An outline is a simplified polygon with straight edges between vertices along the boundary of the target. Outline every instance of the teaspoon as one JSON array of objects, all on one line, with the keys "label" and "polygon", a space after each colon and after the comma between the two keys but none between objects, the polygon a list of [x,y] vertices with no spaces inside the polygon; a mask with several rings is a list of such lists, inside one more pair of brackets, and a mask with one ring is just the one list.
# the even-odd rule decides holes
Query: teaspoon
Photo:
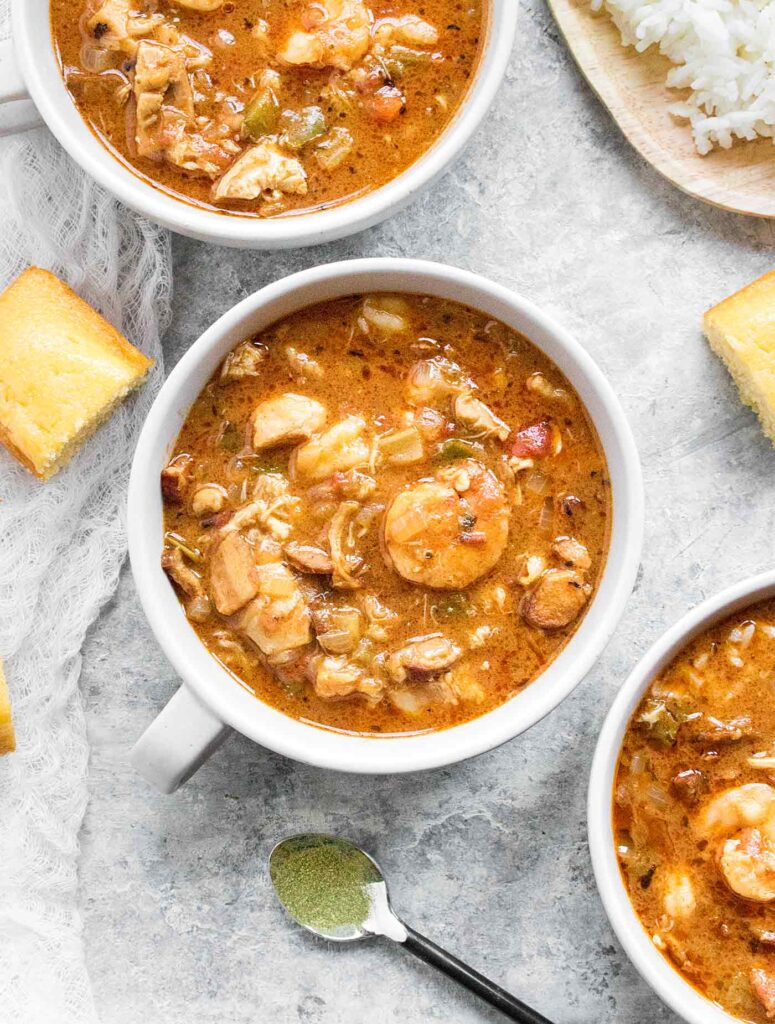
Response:
[{"label": "teaspoon", "polygon": [[519,1024],[553,1024],[539,1013],[401,921],[391,908],[386,881],[376,861],[350,841],[322,834],[303,834],[286,839],[276,845],[269,858],[270,876],[278,898],[291,917],[312,933],[329,941],[352,942],[376,936],[389,938],[466,988]]}]

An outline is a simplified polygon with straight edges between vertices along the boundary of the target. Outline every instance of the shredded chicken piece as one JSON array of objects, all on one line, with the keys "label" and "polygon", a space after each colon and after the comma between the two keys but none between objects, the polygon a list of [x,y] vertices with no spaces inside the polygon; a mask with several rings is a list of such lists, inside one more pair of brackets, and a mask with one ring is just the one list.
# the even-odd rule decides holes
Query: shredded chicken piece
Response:
[{"label": "shredded chicken piece", "polygon": [[294,30],[278,52],[279,59],[289,65],[309,65],[319,67],[334,67],[344,71],[350,70],[366,53],[370,44],[370,17],[368,9],[361,0],[325,0],[325,4],[315,5],[320,13],[320,22],[308,31],[301,29]]},{"label": "shredded chicken piece", "polygon": [[368,623],[366,635],[369,639],[379,642],[387,640],[390,626],[398,619],[398,615],[382,603],[375,594],[367,593],[360,596],[360,604]]},{"label": "shredded chicken piece", "polygon": [[286,444],[293,444],[308,439],[323,427],[327,416],[326,408],[318,402],[308,397],[292,393],[286,393],[261,402],[252,413],[249,424],[253,448],[257,451]]},{"label": "shredded chicken piece", "polygon": [[268,351],[264,345],[249,340],[237,346],[224,360],[220,376],[222,382],[245,379],[247,377],[256,377],[260,375],[260,368],[267,356]]},{"label": "shredded chicken piece", "polygon": [[456,419],[478,435],[485,436],[496,436],[502,441],[506,441],[510,433],[510,428],[505,422],[497,417],[487,405],[469,393],[465,392],[456,397],[454,404],[454,415]]},{"label": "shredded chicken piece", "polygon": [[360,511],[361,507],[356,501],[345,501],[340,504],[330,523],[328,537],[333,566],[332,585],[340,589],[358,589],[363,585],[353,574],[364,570],[363,559],[347,550],[352,546],[350,540],[350,530],[354,516]]},{"label": "shredded chicken piece", "polygon": [[286,153],[275,142],[263,141],[247,149],[233,164],[216,185],[213,193],[215,201],[230,200],[255,200],[268,190],[289,194],[306,195],[308,188],[306,174],[302,165],[298,159]]}]

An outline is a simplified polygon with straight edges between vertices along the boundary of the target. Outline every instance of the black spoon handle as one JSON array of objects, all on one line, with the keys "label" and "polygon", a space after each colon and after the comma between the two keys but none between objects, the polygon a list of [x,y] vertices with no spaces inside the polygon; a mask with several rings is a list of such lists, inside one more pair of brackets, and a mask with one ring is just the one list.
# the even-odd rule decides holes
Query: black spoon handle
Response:
[{"label": "black spoon handle", "polygon": [[441,971],[450,978],[459,983],[500,1011],[508,1018],[521,1024],[552,1024],[549,1020],[523,1003],[515,997],[431,941],[405,925],[407,937],[402,945],[420,959]]}]

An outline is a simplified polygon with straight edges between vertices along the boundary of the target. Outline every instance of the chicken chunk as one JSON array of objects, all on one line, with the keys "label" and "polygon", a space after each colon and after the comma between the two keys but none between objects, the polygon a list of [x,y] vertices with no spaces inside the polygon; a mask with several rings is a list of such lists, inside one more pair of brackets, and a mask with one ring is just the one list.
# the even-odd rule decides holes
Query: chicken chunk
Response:
[{"label": "chicken chunk", "polygon": [[223,4],[225,0],[171,0],[178,6],[190,10],[207,13],[217,11]]},{"label": "chicken chunk", "polygon": [[103,0],[86,22],[86,29],[99,43],[102,48],[115,52],[124,53],[132,57],[136,54],[140,41],[144,38],[153,37],[163,29],[168,42],[174,42],[177,33],[173,26],[166,23],[164,17],[160,13],[142,14],[134,10],[131,0]]},{"label": "chicken chunk", "polygon": [[252,447],[257,451],[285,444],[293,444],[308,439],[323,427],[327,416],[325,407],[313,399],[293,393],[285,393],[260,403],[253,412],[249,424]]},{"label": "chicken chunk", "polygon": [[369,460],[369,447],[364,438],[367,423],[359,416],[349,416],[343,420],[335,424],[324,433],[312,439],[297,449],[293,457],[293,470],[296,475],[311,480],[322,480],[331,476],[335,473],[366,466]]},{"label": "chicken chunk", "polygon": [[463,651],[454,643],[441,635],[435,635],[413,640],[388,657],[385,664],[386,670],[392,681],[399,684],[407,680],[420,681],[431,678],[447,670],[459,660]]},{"label": "chicken chunk", "polygon": [[232,200],[256,200],[267,190],[290,194],[306,195],[308,189],[306,172],[298,159],[287,154],[274,142],[264,141],[247,149],[232,165],[216,185],[213,194],[215,201]]},{"label": "chicken chunk", "polygon": [[468,392],[464,392],[456,397],[454,404],[454,413],[455,419],[477,435],[485,437],[494,436],[502,441],[506,441],[510,433],[510,428],[506,423],[497,417],[487,405]]},{"label": "chicken chunk", "polygon": [[439,34],[436,28],[416,15],[409,14],[398,17],[388,17],[381,19],[377,24],[374,31],[374,39],[377,44],[385,47],[397,44],[412,47],[432,47],[438,42]]},{"label": "chicken chunk", "polygon": [[283,562],[272,562],[256,567],[257,595],[247,606],[241,617],[240,627],[249,638],[270,660],[287,652],[304,646],[312,640],[310,611],[296,578]]},{"label": "chicken chunk", "polygon": [[210,568],[210,590],[213,601],[218,612],[224,615],[232,615],[247,604],[258,593],[259,582],[253,549],[241,534],[234,532],[226,534],[212,552]]},{"label": "chicken chunk", "polygon": [[316,667],[314,686],[317,695],[325,699],[339,699],[358,694],[362,694],[376,700],[381,695],[382,687],[377,681],[368,677],[363,669],[350,663],[345,656],[326,656],[319,661]]},{"label": "chicken chunk", "polygon": [[185,56],[178,50],[154,41],[144,40],[138,45],[133,84],[133,88],[136,104],[136,141],[140,156],[159,159],[165,148],[161,138],[163,106],[173,107],[185,118],[192,118],[194,114],[193,92],[187,70]]},{"label": "chicken chunk", "polygon": [[575,570],[547,570],[540,578],[536,586],[522,601],[521,612],[524,619],[530,625],[548,632],[565,628],[578,617],[588,601],[593,589]]},{"label": "chicken chunk", "polygon": [[226,358],[222,366],[220,377],[221,382],[240,380],[250,377],[258,377],[261,372],[261,366],[268,354],[267,348],[251,339],[237,346]]},{"label": "chicken chunk", "polygon": [[365,55],[370,45],[370,14],[364,3],[359,0],[325,0],[325,4],[316,4],[308,10],[312,18],[317,14],[316,24],[295,30],[288,37],[278,53],[279,59],[288,65],[306,65],[318,67],[333,67],[347,72]]},{"label": "chicken chunk", "polygon": [[[206,128],[201,132],[196,129],[196,121],[172,107],[164,107],[161,112],[157,137],[159,146],[157,158],[163,159],[195,177],[217,178],[240,152],[240,148],[232,139],[219,137],[215,142],[205,136]],[[212,122],[208,128],[218,134],[219,128],[218,123]]]},{"label": "chicken chunk", "polygon": [[405,397],[410,406],[418,407],[425,406],[432,407],[463,392],[467,382],[463,381],[460,369],[457,365],[442,357],[434,357],[417,362],[410,370],[405,387]]}]

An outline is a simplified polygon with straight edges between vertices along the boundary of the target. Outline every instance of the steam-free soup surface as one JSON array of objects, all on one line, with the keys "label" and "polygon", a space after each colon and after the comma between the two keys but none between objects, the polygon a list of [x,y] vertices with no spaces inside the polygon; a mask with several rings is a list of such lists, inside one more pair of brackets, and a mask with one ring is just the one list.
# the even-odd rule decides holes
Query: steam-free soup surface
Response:
[{"label": "steam-free soup surface", "polygon": [[521,690],[556,656],[585,613],[605,561],[610,502],[606,464],[592,426],[576,394],[554,365],[523,337],[472,309],[429,297],[378,295],[352,297],[307,308],[237,347],[192,407],[163,478],[167,533],[163,562],[203,643],[257,696],[293,717],[339,730],[380,735],[442,729],[486,712]]},{"label": "steam-free soup surface", "polygon": [[481,0],[213,0],[51,0],[52,22],[67,87],[87,123],[119,157],[160,187],[200,204],[249,215],[274,216],[335,204],[369,192],[396,177],[430,147],[454,115],[474,72],[485,30]]},{"label": "steam-free soup surface", "polygon": [[655,946],[707,997],[741,1020],[764,1024],[775,1017],[775,644],[775,603],[769,602],[744,610],[694,641],[654,683],[630,724],[621,753],[615,795],[615,821],[621,866],[631,900]]}]

